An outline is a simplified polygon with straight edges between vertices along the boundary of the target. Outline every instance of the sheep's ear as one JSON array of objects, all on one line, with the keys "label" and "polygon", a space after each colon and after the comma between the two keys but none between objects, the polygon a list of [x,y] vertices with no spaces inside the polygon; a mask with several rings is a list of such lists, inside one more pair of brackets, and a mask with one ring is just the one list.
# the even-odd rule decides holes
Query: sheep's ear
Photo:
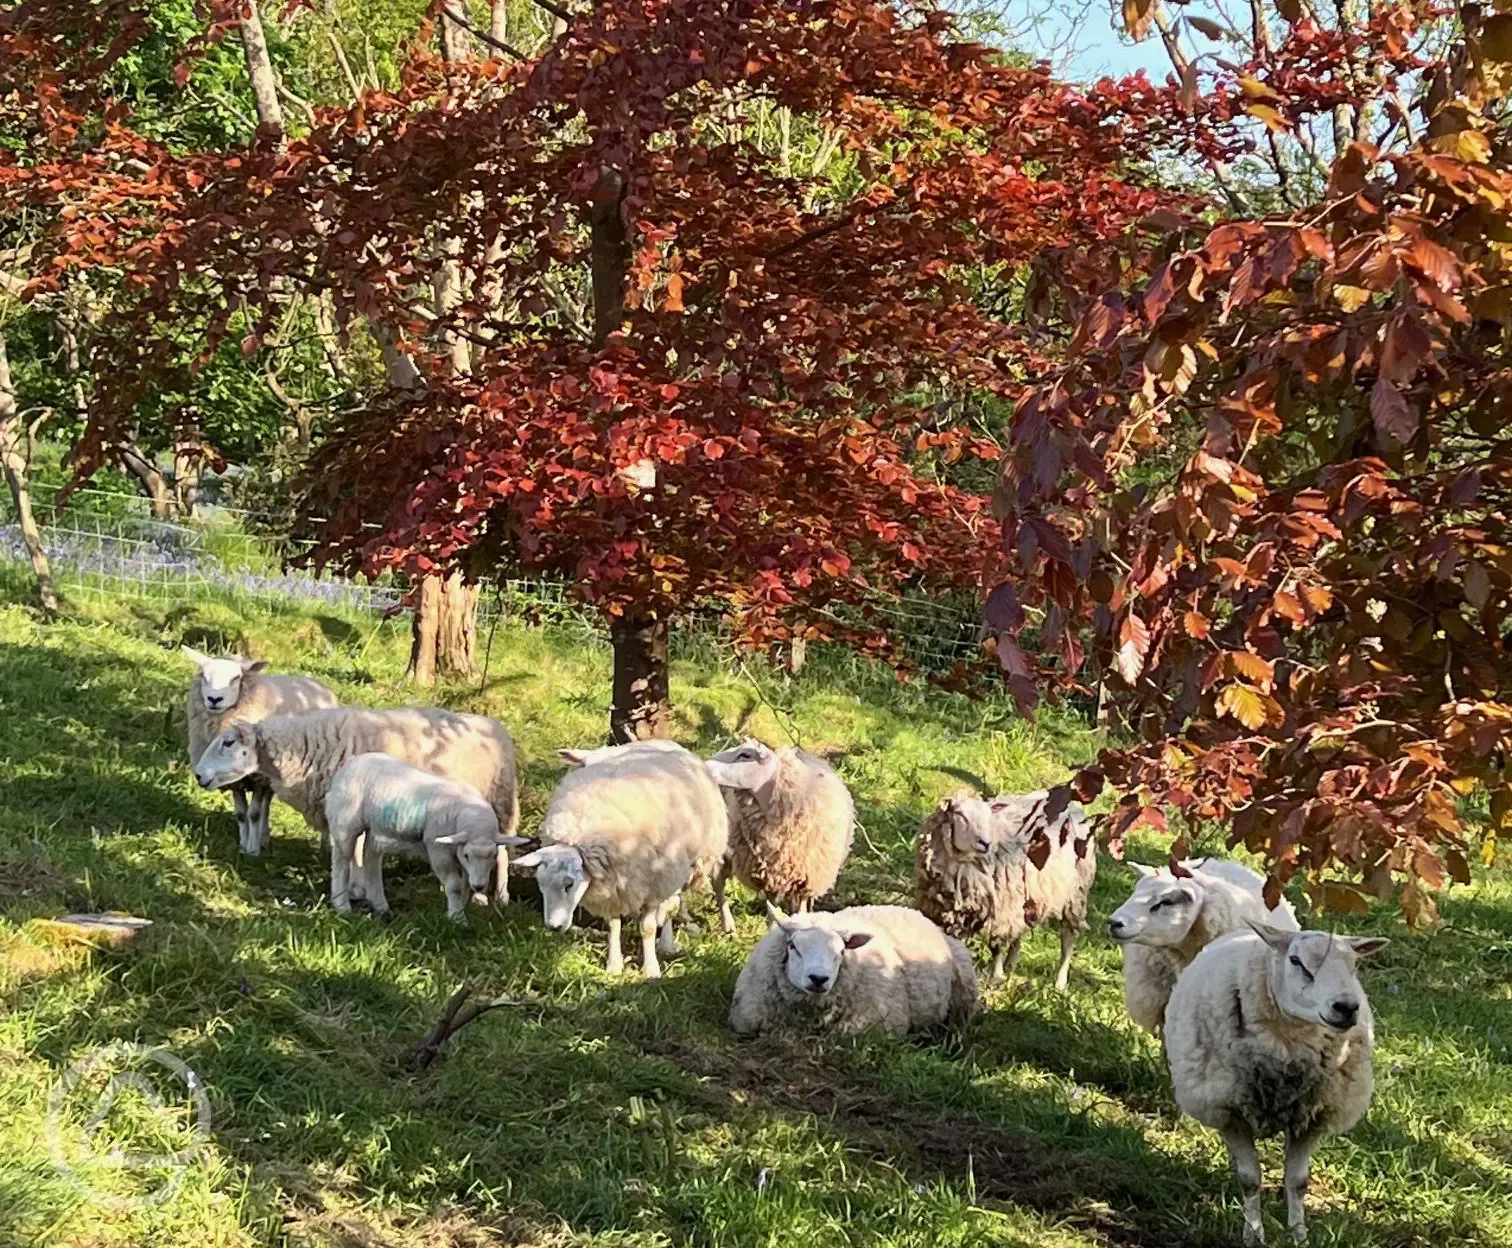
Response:
[{"label": "sheep's ear", "polygon": [[844,946],[846,950],[857,950],[871,941],[873,935],[864,931],[847,935],[844,940]]},{"label": "sheep's ear", "polygon": [[785,927],[789,921],[789,917],[778,907],[769,900],[766,903],[766,910],[770,922]]},{"label": "sheep's ear", "polygon": [[535,869],[541,866],[544,861],[542,850],[538,850],[513,860],[511,865],[516,868],[527,869]]},{"label": "sheep's ear", "polygon": [[461,843],[467,839],[464,835],[455,833],[442,835],[434,838],[432,843],[449,846]]},{"label": "sheep's ear", "polygon": [[261,672],[267,669],[268,665],[267,661],[261,660],[247,660],[243,659],[240,664],[243,674],[253,674]]},{"label": "sheep's ear", "polygon": [[1299,934],[1294,931],[1289,931],[1247,919],[1246,921],[1251,929],[1265,941],[1271,948],[1280,952],[1284,952],[1290,947],[1292,940]]},{"label": "sheep's ear", "polygon": [[1374,937],[1370,938],[1346,938],[1346,942],[1357,957],[1367,957],[1377,952],[1390,942],[1387,938]]},{"label": "sheep's ear", "polygon": [[236,721],[232,727],[239,740],[249,743],[255,743],[256,737],[256,725],[242,721]]},{"label": "sheep's ear", "polygon": [[1128,864],[1140,878],[1148,878],[1154,876],[1157,872],[1156,868],[1143,864],[1131,861]]},{"label": "sheep's ear", "polygon": [[561,748],[556,751],[557,755],[571,766],[576,767],[584,766],[586,761],[585,756],[586,751],[579,749],[573,749]]},{"label": "sheep's ear", "polygon": [[180,649],[182,653],[193,661],[197,666],[202,667],[211,661],[209,657],[186,645],[181,645]]},{"label": "sheep's ear", "polygon": [[495,833],[495,843],[499,846],[512,848],[529,843],[528,838],[524,838],[512,835],[500,833]]}]

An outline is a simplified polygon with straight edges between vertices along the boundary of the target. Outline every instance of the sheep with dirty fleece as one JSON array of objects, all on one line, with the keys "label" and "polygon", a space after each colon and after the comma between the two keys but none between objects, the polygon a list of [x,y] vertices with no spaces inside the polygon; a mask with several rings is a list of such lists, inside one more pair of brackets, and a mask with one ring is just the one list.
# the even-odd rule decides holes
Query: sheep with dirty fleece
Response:
[{"label": "sheep with dirty fleece", "polygon": [[1264,879],[1243,864],[1222,858],[1210,857],[1182,862],[1180,877],[1168,867],[1154,868],[1130,862],[1139,878],[1129,898],[1109,917],[1108,934],[1123,948],[1125,1005],[1132,1020],[1149,1031],[1159,1033],[1168,999],[1182,970],[1212,941],[1253,921],[1288,930],[1298,930],[1295,914],[1284,898],[1271,910],[1264,902]]},{"label": "sheep with dirty fleece", "polygon": [[[319,681],[303,676],[269,674],[266,663],[236,656],[213,658],[184,645],[181,651],[196,664],[196,673],[189,687],[186,700],[186,726],[190,766],[194,766],[212,740],[232,721],[256,722],[275,714],[298,714],[339,706],[337,695]],[[242,851],[259,855],[269,836],[269,809],[273,790],[263,781],[255,778],[231,787]]]},{"label": "sheep with dirty fleece", "polygon": [[[1015,966],[1025,934],[1037,924],[1055,921],[1060,931],[1061,957],[1054,982],[1057,990],[1066,990],[1077,936],[1084,929],[1089,897],[1096,873],[1096,853],[1085,811],[1074,801],[1052,820],[1045,817],[1050,794],[1044,790],[1018,796],[1003,794],[986,800],[963,790],[943,800],[921,826],[915,849],[916,903],[920,911],[957,939],[983,937],[993,954],[991,983],[1001,983]],[[1043,867],[1034,865],[1034,841],[1042,833],[1050,843]]]},{"label": "sheep with dirty fleece", "polygon": [[1207,946],[1181,974],[1166,1009],[1164,1037],[1175,1097],[1183,1113],[1221,1132],[1242,1193],[1245,1244],[1264,1243],[1260,1196],[1261,1176],[1255,1140],[1284,1133],[1286,1142],[1284,1180],[1288,1229],[1296,1242],[1305,1241],[1305,1201],[1312,1153],[1321,1139],[1350,1131],[1367,1112],[1373,1089],[1373,1022],[1369,1003],[1356,975],[1356,960],[1380,950],[1385,939],[1339,937],[1324,932],[1288,930],[1250,921],[1251,931],[1232,933]]},{"label": "sheep with dirty fleece", "polygon": [[780,1028],[815,1029],[845,1035],[876,1028],[902,1035],[948,1024],[963,1025],[975,1011],[978,995],[976,975],[968,950],[916,910],[900,906],[874,905],[790,917],[768,904],[773,924],[751,952],[737,980],[729,1020],[733,1031],[747,1035]]},{"label": "sheep with dirty fleece", "polygon": [[469,889],[477,902],[486,902],[491,880],[499,903],[507,901],[508,847],[525,844],[525,839],[501,832],[496,812],[472,785],[440,778],[383,753],[363,753],[337,769],[324,802],[331,852],[330,904],[343,913],[351,910],[353,867],[361,873],[360,891],[378,917],[388,917],[389,909],[382,883],[382,854],[392,852],[427,858],[447,897],[448,917],[461,924]]},{"label": "sheep with dirty fleece", "polygon": [[541,848],[516,860],[517,868],[535,870],[547,927],[563,931],[570,928],[579,905],[608,924],[607,972],[622,972],[621,921],[627,914],[639,917],[644,974],[649,978],[661,977],[659,956],[677,952],[671,920],[683,890],[710,877],[724,857],[729,832],[723,797],[699,758],[681,747],[646,749],[627,745],[567,773],[555,789],[540,831]]},{"label": "sheep with dirty fleece", "polygon": [[394,709],[339,708],[300,715],[275,715],[254,724],[232,722],[207,748],[194,768],[198,782],[207,789],[226,788],[252,776],[263,778],[279,798],[293,807],[327,839],[325,800],[337,771],[352,758],[365,753],[384,753],[432,774],[473,786],[492,808],[505,835],[514,835],[519,818],[514,744],[507,730],[494,719],[433,708]]},{"label": "sheep with dirty fleece", "polygon": [[715,879],[714,890],[724,932],[735,931],[734,917],[724,891],[730,874],[769,900],[802,913],[833,888],[854,841],[855,807],[847,786],[826,761],[795,747],[773,749],[756,740],[749,740],[715,755],[704,764],[724,792],[730,816],[729,854]]}]

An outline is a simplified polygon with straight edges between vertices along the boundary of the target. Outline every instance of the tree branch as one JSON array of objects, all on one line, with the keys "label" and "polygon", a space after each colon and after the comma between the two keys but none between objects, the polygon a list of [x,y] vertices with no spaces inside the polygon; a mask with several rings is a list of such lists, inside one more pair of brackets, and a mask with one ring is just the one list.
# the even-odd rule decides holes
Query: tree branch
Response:
[{"label": "tree branch", "polygon": [[422,1071],[429,1067],[445,1044],[457,1031],[484,1014],[500,1007],[517,1004],[510,998],[499,998],[484,1002],[474,1002],[463,1007],[472,990],[469,985],[464,984],[455,991],[448,1000],[440,1018],[413,1052],[408,1064],[411,1071]]},{"label": "tree branch", "polygon": [[489,33],[478,29],[453,8],[447,8],[444,12],[445,18],[484,43],[521,61],[528,59],[524,53]]}]

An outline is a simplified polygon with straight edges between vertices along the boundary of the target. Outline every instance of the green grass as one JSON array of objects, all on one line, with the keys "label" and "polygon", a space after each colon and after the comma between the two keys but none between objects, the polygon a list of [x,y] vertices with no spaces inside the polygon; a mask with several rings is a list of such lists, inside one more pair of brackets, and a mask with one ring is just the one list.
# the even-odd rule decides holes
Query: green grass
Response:
[{"label": "green grass", "polygon": [[[963,1041],[737,1042],[723,1027],[732,981],[762,922],[749,904],[736,939],[715,936],[706,897],[693,905],[703,929],[659,984],[604,976],[600,931],[549,934],[526,904],[450,926],[436,884],[417,868],[391,870],[395,924],[329,913],[314,836],[279,805],[266,858],[240,860],[227,801],[195,790],[183,757],[180,697],[189,671],[176,646],[237,646],[331,682],[350,701],[389,705],[414,699],[400,681],[406,639],[396,627],[328,611],[162,607],[120,599],[46,627],[19,606],[0,607],[0,1245],[815,1245],[1217,1245],[1238,1241],[1238,1203],[1215,1135],[1174,1115],[1158,1047],[1122,1017],[1117,954],[1094,931],[1130,885],[1127,868],[1105,861],[1069,995],[1047,989],[1054,939],[1032,940],[1015,990],[997,995]],[[1314,1242],[1325,1245],[1512,1245],[1512,872],[1504,866],[1443,900],[1444,928],[1415,938],[1384,914],[1349,925],[1395,938],[1365,974],[1378,1017],[1378,1092],[1370,1117],[1352,1136],[1320,1149],[1312,1201]],[[1008,789],[1053,781],[1096,744],[1074,719],[1019,723],[998,704],[971,702],[823,661],[794,680],[698,660],[697,646],[674,669],[679,738],[706,751],[742,732],[852,751],[838,765],[856,795],[863,828],[835,901],[907,899],[913,831],[930,804],[956,782],[933,767],[965,767]],[[68,1063],[113,1039],[166,1045],[199,1074],[212,1107],[210,1139],[169,1199],[149,1209],[113,1209],[84,1198],[53,1164],[48,1145],[48,1097]],[[529,827],[559,774],[554,747],[599,741],[607,718],[608,654],[578,634],[503,623],[493,640],[486,685],[440,691],[437,701],[500,716],[520,741]],[[93,1188],[130,1194],[142,1180],[100,1161],[112,1139],[126,1148],[171,1147],[187,1133],[127,1090],[86,1158],[84,1115],[66,1104],[61,1139]],[[121,909],[156,920],[140,948],[119,954],[56,946],[33,920],[71,908]],[[406,1074],[405,1059],[464,977],[517,1002],[470,1025],[425,1075]],[[1277,1213],[1278,1157],[1267,1150],[1268,1214]]]}]

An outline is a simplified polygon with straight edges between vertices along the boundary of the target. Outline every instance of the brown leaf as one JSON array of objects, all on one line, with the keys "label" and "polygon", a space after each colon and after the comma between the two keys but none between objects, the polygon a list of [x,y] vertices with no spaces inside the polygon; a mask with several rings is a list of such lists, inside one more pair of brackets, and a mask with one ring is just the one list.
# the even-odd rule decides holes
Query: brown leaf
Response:
[{"label": "brown leaf", "polygon": [[1418,418],[1396,386],[1384,378],[1378,378],[1372,390],[1371,399],[1371,411],[1378,437],[1387,447],[1400,447],[1410,442],[1417,430]]},{"label": "brown leaf", "polygon": [[1216,702],[1216,708],[1220,716],[1230,716],[1250,730],[1257,730],[1271,722],[1280,723],[1284,718],[1284,712],[1275,700],[1244,684],[1232,683],[1223,689]]},{"label": "brown leaf", "polygon": [[1227,656],[1227,663],[1232,673],[1243,677],[1263,693],[1268,693],[1274,685],[1274,668],[1273,664],[1256,654],[1246,651],[1230,651]]},{"label": "brown leaf", "polygon": [[1206,616],[1195,610],[1188,610],[1183,617],[1183,624],[1187,635],[1195,639],[1205,639],[1209,634],[1209,622]]},{"label": "brown leaf", "polygon": [[1136,42],[1143,39],[1148,32],[1153,22],[1154,0],[1123,0],[1122,11],[1125,29]]},{"label": "brown leaf", "polygon": [[1466,560],[1462,574],[1466,601],[1478,610],[1484,610],[1490,598],[1491,590],[1490,579],[1484,567],[1478,561]]},{"label": "brown leaf", "polygon": [[1217,40],[1225,38],[1225,32],[1222,26],[1207,18],[1196,15],[1188,15],[1185,19],[1190,26],[1211,39]]},{"label": "brown leaf", "polygon": [[1115,658],[1115,666],[1121,676],[1128,685],[1134,685],[1144,668],[1144,663],[1150,649],[1151,639],[1147,625],[1131,610],[1124,618],[1120,631],[1120,645]]}]

